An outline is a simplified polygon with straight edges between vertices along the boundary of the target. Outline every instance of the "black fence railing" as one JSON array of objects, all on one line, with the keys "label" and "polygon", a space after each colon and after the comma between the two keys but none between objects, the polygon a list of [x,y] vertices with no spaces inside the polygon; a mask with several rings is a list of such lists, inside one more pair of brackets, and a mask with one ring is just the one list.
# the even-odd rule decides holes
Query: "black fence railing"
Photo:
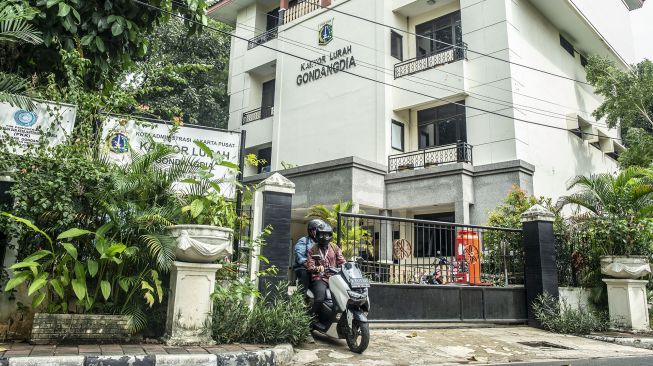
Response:
[{"label": "black fence railing", "polygon": [[319,0],[298,0],[295,4],[291,6],[285,11],[284,16],[284,24],[290,22],[311,12],[320,9]]},{"label": "black fence railing", "polygon": [[461,162],[472,163],[473,156],[472,155],[473,146],[465,142],[461,141],[457,143],[405,153],[388,156],[388,172],[393,172],[401,170],[419,168],[451,163]]},{"label": "black fence railing", "polygon": [[597,277],[597,273],[592,271],[592,267],[599,265],[596,263],[592,263],[592,259],[589,240],[585,236],[583,231],[578,233],[569,233],[565,235],[556,235],[555,239],[558,282],[561,287],[591,287],[595,286],[597,282],[600,283],[600,276]]},{"label": "black fence railing", "polygon": [[347,213],[338,214],[337,242],[347,260],[358,260],[363,272],[372,282],[398,284],[440,284],[490,286],[501,286],[524,285],[524,256],[521,230],[479,226],[433,221]]},{"label": "black fence railing", "polygon": [[275,27],[253,38],[248,41],[248,50],[252,49],[273,39],[276,39],[278,35],[278,29],[279,28]]},{"label": "black fence railing", "polygon": [[395,79],[410,75],[449,63],[465,59],[467,59],[467,44],[463,42],[461,45],[453,46],[432,55],[418,57],[395,64],[394,69],[394,75]]},{"label": "black fence railing", "polygon": [[242,124],[244,124],[263,119],[270,117],[274,115],[274,106],[263,107],[259,108],[243,113],[242,120]]}]

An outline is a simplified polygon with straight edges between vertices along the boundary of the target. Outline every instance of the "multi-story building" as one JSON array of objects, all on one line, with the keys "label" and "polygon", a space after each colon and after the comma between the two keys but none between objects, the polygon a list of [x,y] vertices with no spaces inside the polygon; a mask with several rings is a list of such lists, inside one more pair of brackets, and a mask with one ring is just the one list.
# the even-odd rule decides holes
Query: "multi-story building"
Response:
[{"label": "multi-story building", "polygon": [[209,9],[210,16],[235,26],[229,68],[230,128],[246,130],[247,150],[270,163],[245,171],[246,181],[257,181],[277,170],[297,184],[292,208],[299,236],[306,209],[316,203],[330,204],[350,199],[367,213],[481,224],[514,184],[533,194],[557,198],[567,193],[568,183],[577,175],[617,171],[616,157],[623,150],[619,133],[591,116],[601,101],[584,78],[588,55],[606,56],[625,68],[634,54],[628,11],[643,4],[639,0],[307,0],[220,0]]}]

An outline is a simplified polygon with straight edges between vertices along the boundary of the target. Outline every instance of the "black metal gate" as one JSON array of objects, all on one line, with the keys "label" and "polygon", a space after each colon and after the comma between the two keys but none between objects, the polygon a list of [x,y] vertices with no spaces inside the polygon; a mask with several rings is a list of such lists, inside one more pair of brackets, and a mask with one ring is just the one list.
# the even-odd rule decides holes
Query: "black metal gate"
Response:
[{"label": "black metal gate", "polygon": [[527,304],[524,283],[524,257],[521,230],[459,224],[447,222],[398,218],[383,216],[342,213],[338,215],[337,241],[348,260],[357,260],[364,274],[373,282],[370,292],[371,309],[369,316],[371,321],[384,322],[468,322],[523,323],[527,322]]}]

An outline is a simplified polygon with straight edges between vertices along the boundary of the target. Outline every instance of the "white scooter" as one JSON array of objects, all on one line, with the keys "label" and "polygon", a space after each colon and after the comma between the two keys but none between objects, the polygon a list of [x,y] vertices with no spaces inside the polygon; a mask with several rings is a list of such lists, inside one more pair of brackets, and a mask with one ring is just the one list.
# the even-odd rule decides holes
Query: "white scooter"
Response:
[{"label": "white scooter", "polygon": [[[325,272],[334,274],[329,278],[329,286],[326,292],[326,298],[321,309],[326,319],[328,315],[328,321],[325,329],[313,328],[325,334],[332,325],[337,322],[337,334],[340,339],[345,339],[350,350],[356,353],[363,353],[369,344],[369,324],[366,316],[369,310],[368,288],[371,286],[369,280],[363,277],[362,273],[355,262],[347,262],[339,268],[327,267]],[[314,294],[308,289],[307,294],[312,309]],[[318,264],[322,258],[317,255],[312,257]]]}]

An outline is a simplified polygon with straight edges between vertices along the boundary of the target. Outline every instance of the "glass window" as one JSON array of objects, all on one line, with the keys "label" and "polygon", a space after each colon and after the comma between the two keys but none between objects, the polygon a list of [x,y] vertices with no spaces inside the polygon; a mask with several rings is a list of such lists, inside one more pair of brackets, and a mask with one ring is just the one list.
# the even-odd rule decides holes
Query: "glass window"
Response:
[{"label": "glass window", "polygon": [[460,10],[446,15],[416,26],[415,30],[417,46],[417,57],[426,57],[439,52],[449,49],[454,45],[458,46],[462,46],[462,29],[460,19]]},{"label": "glass window", "polygon": [[401,61],[403,61],[403,37],[399,34],[397,32],[391,31],[391,56]]},{"label": "glass window", "polygon": [[459,141],[466,141],[466,125],[464,101],[459,101],[461,105],[453,104],[449,104],[425,110],[418,111],[418,148],[420,149],[457,143]]},{"label": "glass window", "polygon": [[391,126],[391,147],[397,150],[404,151],[404,125],[401,123],[393,120]]},{"label": "glass window", "polygon": [[560,44],[573,58],[574,56],[574,48],[572,44],[566,39],[561,35],[559,36],[560,40]]},{"label": "glass window", "polygon": [[265,162],[258,165],[257,170],[258,173],[261,173],[270,172],[271,164],[271,147],[267,147],[269,148],[265,148],[258,150],[257,158],[260,159],[265,160]]}]

